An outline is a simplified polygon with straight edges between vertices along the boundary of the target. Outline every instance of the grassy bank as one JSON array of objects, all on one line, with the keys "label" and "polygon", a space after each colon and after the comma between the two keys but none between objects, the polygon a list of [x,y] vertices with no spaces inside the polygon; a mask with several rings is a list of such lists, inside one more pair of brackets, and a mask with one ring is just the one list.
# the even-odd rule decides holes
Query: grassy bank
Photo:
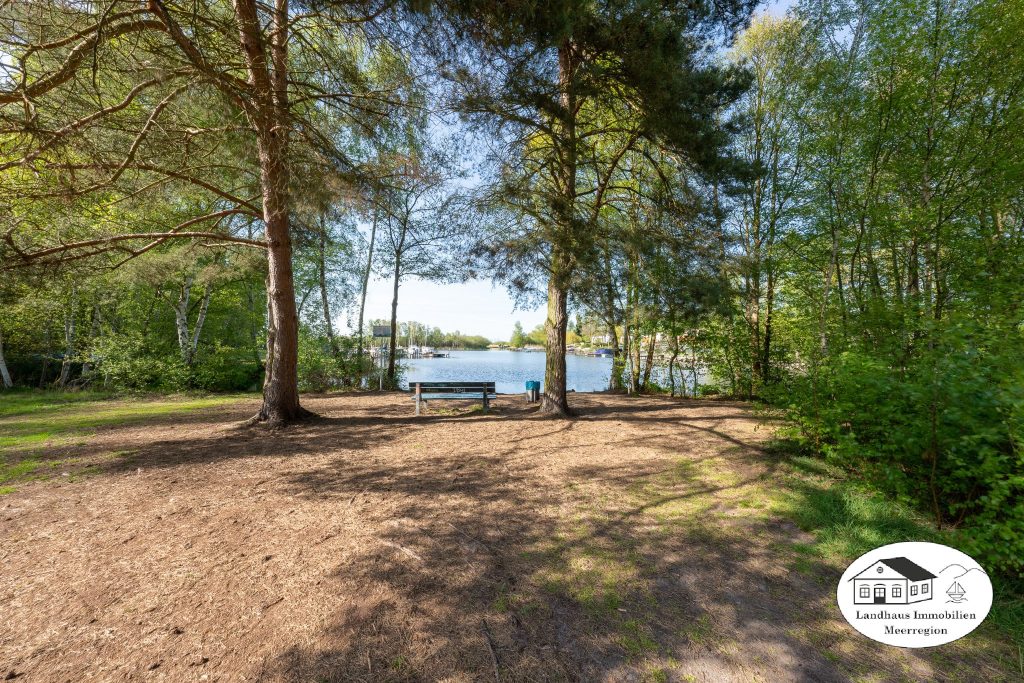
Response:
[{"label": "grassy bank", "polygon": [[12,493],[20,483],[63,475],[71,479],[89,474],[99,460],[122,456],[126,451],[101,452],[87,458],[64,458],[59,454],[63,446],[84,445],[97,430],[109,427],[133,425],[156,419],[185,415],[202,409],[237,402],[243,395],[214,395],[192,396],[187,395],[120,397],[108,393],[82,392],[17,391],[0,394],[0,495]]}]

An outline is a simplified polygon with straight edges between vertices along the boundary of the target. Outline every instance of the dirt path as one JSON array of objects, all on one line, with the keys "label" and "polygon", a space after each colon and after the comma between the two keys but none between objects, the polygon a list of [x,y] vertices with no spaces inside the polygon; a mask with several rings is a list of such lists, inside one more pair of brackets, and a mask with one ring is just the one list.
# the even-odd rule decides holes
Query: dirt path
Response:
[{"label": "dirt path", "polygon": [[415,418],[409,398],[392,395],[348,395],[305,400],[322,418],[275,435],[234,427],[255,408],[247,402],[170,421],[103,430],[86,443],[64,447],[63,455],[113,452],[95,475],[71,483],[37,482],[0,499],[0,673],[19,681],[148,680],[185,681],[793,681],[1000,680],[976,635],[932,652],[875,646],[845,625],[834,605],[834,584],[842,570],[799,553],[813,538],[772,511],[769,498],[794,475],[761,449],[770,433],[740,404],[576,395],[579,419],[558,422],[534,416],[518,398],[501,399],[492,413],[464,412]]}]

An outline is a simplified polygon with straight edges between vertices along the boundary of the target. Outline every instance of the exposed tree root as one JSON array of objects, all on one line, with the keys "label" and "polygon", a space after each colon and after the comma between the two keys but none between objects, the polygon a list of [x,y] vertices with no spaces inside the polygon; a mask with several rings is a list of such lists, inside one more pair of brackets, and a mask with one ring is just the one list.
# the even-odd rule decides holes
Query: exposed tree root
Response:
[{"label": "exposed tree root", "polygon": [[575,412],[570,409],[567,402],[563,399],[562,401],[555,400],[544,394],[538,412],[542,414],[546,414],[555,417],[568,419],[575,416]]},{"label": "exposed tree root", "polygon": [[252,427],[257,425],[271,429],[276,429],[281,428],[293,423],[317,417],[317,414],[302,407],[298,406],[296,410],[287,416],[280,410],[270,410],[264,405],[259,412],[241,424],[244,427]]}]

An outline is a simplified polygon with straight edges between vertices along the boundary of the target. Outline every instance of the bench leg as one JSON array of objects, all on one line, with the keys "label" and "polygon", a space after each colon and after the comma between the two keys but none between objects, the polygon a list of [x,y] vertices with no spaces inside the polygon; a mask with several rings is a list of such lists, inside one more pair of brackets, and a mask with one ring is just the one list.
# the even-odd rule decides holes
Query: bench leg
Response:
[{"label": "bench leg", "polygon": [[483,408],[485,412],[489,409],[489,399],[485,392],[483,399]]}]

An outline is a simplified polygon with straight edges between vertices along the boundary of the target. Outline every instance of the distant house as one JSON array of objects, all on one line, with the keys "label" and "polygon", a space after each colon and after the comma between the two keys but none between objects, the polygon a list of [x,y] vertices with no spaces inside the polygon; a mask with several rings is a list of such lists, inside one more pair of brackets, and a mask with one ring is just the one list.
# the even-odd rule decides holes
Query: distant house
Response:
[{"label": "distant house", "polygon": [[854,604],[907,604],[930,600],[933,595],[933,581],[936,576],[907,558],[897,557],[877,561],[850,579],[854,585]]}]

